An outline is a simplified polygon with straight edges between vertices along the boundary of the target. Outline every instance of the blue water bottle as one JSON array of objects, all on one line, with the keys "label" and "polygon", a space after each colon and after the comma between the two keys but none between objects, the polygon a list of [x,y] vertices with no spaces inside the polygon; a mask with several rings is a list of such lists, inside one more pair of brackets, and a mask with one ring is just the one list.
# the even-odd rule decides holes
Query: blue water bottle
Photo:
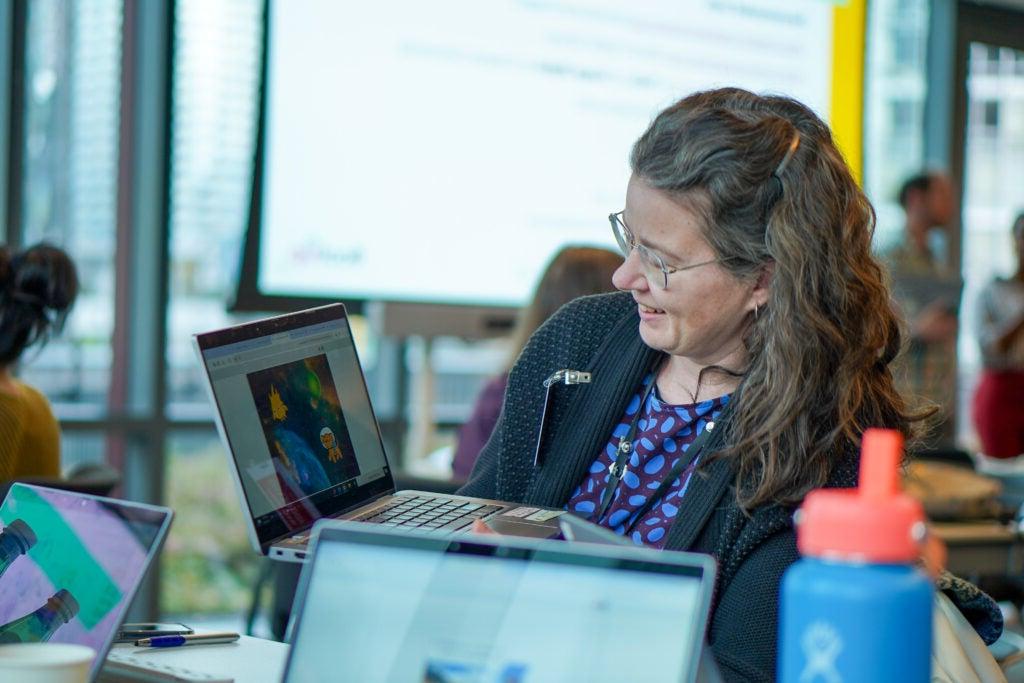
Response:
[{"label": "blue water bottle", "polygon": [[925,530],[922,505],[901,491],[898,471],[904,442],[899,432],[871,428],[863,436],[859,489],[819,489],[808,494],[797,516],[798,547],[803,557],[784,574],[781,588],[778,669],[782,683],[925,682],[930,680],[934,586],[927,575],[915,565]]}]

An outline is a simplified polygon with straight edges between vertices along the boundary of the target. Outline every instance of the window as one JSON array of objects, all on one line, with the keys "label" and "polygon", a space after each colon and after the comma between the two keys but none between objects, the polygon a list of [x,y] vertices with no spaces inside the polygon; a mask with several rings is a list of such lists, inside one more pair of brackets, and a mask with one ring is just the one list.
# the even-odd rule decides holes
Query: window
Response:
[{"label": "window", "polygon": [[1010,230],[1015,217],[1024,207],[1019,180],[1024,170],[1024,127],[1020,123],[1019,113],[1024,111],[1024,74],[1017,67],[1024,62],[1024,52],[974,41],[970,47],[966,89],[968,93],[963,207],[962,272],[965,284],[960,313],[961,323],[958,348],[960,399],[959,407],[961,436],[971,443],[970,401],[981,367],[976,325],[978,297],[982,288],[996,276],[1008,277],[1016,266]]},{"label": "window", "polygon": [[901,182],[922,167],[924,156],[923,112],[926,93],[925,59],[929,17],[929,4],[927,0],[879,0],[869,4],[866,65],[864,186],[878,214],[877,242],[882,246],[896,240],[902,228],[903,216],[895,197]]},{"label": "window", "polygon": [[912,135],[915,128],[921,125],[920,118],[917,116],[918,108],[914,102],[899,100],[895,100],[891,102],[892,114],[892,127],[894,134]]},{"label": "window", "polygon": [[207,431],[177,431],[168,438],[166,450],[167,476],[164,502],[176,511],[175,520],[161,556],[162,567],[160,599],[160,613],[174,615],[231,615],[236,618],[249,606],[258,568],[258,557],[249,543],[247,533],[220,441],[212,428]]},{"label": "window", "polygon": [[179,0],[176,7],[175,32],[170,223],[171,227],[171,311],[168,342],[169,408],[172,414],[187,415],[196,411],[208,416],[209,406],[190,343],[191,334],[231,323],[224,309],[234,292],[242,240],[248,215],[257,125],[263,3],[259,0]]},{"label": "window", "polygon": [[113,308],[120,80],[121,6],[120,0],[36,0],[27,4],[22,187],[21,194],[23,245],[46,239],[62,246],[76,258],[82,291],[64,333],[36,354],[26,357],[21,376],[51,398],[58,416],[66,418],[103,414],[109,389]]},{"label": "window", "polygon": [[894,69],[924,69],[925,63],[926,42],[921,40],[921,26],[927,26],[928,5],[920,0],[891,0],[887,3],[880,2],[879,13],[886,12],[888,19],[884,28],[885,32],[889,37],[890,45],[891,64]]},{"label": "window", "polygon": [[999,122],[1000,103],[997,101],[987,101],[983,103],[982,112],[982,124],[985,128],[993,130],[998,128]]},{"label": "window", "polygon": [[[170,190],[170,292],[167,349],[167,413],[170,418],[212,419],[212,410],[191,344],[192,334],[232,324],[237,319],[224,311],[234,290],[243,234],[246,226],[256,137],[262,30],[263,0],[178,0],[175,11],[174,32]],[[239,613],[249,600],[258,558],[249,543],[225,454],[211,422],[207,431],[173,431],[165,448],[166,501],[179,512],[162,558],[161,612],[183,614]]]},{"label": "window", "polygon": [[1000,48],[995,46],[986,46],[983,48],[984,56],[985,72],[991,74],[998,74],[1000,67]]}]

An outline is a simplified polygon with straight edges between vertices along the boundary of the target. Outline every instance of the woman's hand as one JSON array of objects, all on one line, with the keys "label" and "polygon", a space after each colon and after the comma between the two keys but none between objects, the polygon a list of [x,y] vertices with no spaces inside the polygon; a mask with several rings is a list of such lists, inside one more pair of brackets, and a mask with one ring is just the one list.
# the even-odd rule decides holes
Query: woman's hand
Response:
[{"label": "woman's hand", "polygon": [[482,519],[475,519],[471,527],[471,531],[474,533],[488,535],[501,535],[490,527]]}]

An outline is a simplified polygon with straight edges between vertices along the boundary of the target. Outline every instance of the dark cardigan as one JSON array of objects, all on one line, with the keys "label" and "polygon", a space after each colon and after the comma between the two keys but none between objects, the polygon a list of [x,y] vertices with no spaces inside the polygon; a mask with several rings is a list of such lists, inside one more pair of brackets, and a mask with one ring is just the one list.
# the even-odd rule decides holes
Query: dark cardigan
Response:
[{"label": "dark cardigan", "polygon": [[[513,368],[501,418],[462,494],[556,507],[562,507],[610,435],[645,374],[653,368],[661,353],[648,348],[639,337],[636,305],[627,293],[586,297],[566,306],[536,332]],[[711,553],[718,562],[719,571],[708,638],[727,680],[770,680],[774,677],[778,588],[784,570],[798,558],[791,510],[775,506],[760,508],[748,517],[736,504],[732,486],[734,475],[727,461],[715,461],[691,481],[677,519],[668,532],[665,549]],[[540,468],[532,467],[544,391],[543,380],[562,368],[590,371],[591,384],[554,386]],[[837,478],[836,485],[851,486],[856,484],[855,467],[849,466]],[[721,442],[720,432],[710,437],[706,450],[711,453]]]},{"label": "dark cardigan", "polygon": [[[640,338],[636,305],[627,293],[583,297],[563,307],[533,335],[511,372],[501,417],[461,494],[562,508],[613,430],[645,374],[654,368],[661,353],[648,348]],[[699,470],[690,483],[678,515],[667,535],[665,549],[708,553],[715,557],[719,568],[707,639],[727,680],[774,680],[778,593],[782,574],[798,557],[791,507],[764,506],[747,515],[738,507],[733,489],[734,473],[728,461],[717,460]],[[592,372],[590,384],[553,386],[539,468],[533,462],[545,391],[543,381],[560,368]],[[853,454],[835,463],[829,486],[856,486],[858,460]],[[720,447],[723,429],[708,439],[707,453]]]}]

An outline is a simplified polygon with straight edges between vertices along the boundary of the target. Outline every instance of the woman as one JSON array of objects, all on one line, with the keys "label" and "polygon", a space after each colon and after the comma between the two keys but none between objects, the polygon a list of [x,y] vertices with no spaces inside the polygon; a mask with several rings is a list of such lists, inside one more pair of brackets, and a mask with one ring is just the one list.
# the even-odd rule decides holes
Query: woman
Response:
[{"label": "woman", "polygon": [[1012,233],[1017,262],[1016,272],[1008,279],[996,278],[983,289],[979,296],[978,338],[984,367],[974,398],[972,410],[975,425],[982,444],[982,452],[990,457],[1007,458],[1024,455],[1024,212],[1013,223]]},{"label": "woman", "polygon": [[[511,372],[502,417],[462,494],[566,508],[650,546],[710,553],[718,560],[719,573],[708,640],[728,680],[769,680],[774,677],[777,599],[781,574],[798,557],[791,515],[806,492],[821,486],[855,486],[860,435],[869,425],[896,429],[911,437],[915,419],[895,390],[889,366],[900,347],[899,327],[880,266],[870,251],[874,215],[822,121],[804,105],[783,97],[762,97],[736,88],[692,94],[659,114],[633,148],[624,210],[609,217],[627,259],[613,278],[621,293],[585,298],[563,308],[535,333]],[[563,369],[591,372],[590,383],[564,385]]]},{"label": "woman", "polygon": [[60,473],[59,427],[46,399],[40,392],[15,378],[11,370],[29,346],[45,343],[52,331],[59,330],[77,294],[78,282],[74,265],[66,253],[54,246],[39,244],[17,254],[0,247],[0,482],[23,477],[57,477]]},{"label": "woman", "polygon": [[452,464],[454,478],[464,481],[470,473],[480,451],[490,436],[499,416],[510,368],[535,330],[564,304],[581,296],[613,291],[612,274],[622,263],[622,257],[607,249],[579,246],[565,246],[549,262],[534,292],[533,299],[520,315],[513,336],[508,363],[501,373],[487,382],[478,396],[470,417],[461,429]]}]

